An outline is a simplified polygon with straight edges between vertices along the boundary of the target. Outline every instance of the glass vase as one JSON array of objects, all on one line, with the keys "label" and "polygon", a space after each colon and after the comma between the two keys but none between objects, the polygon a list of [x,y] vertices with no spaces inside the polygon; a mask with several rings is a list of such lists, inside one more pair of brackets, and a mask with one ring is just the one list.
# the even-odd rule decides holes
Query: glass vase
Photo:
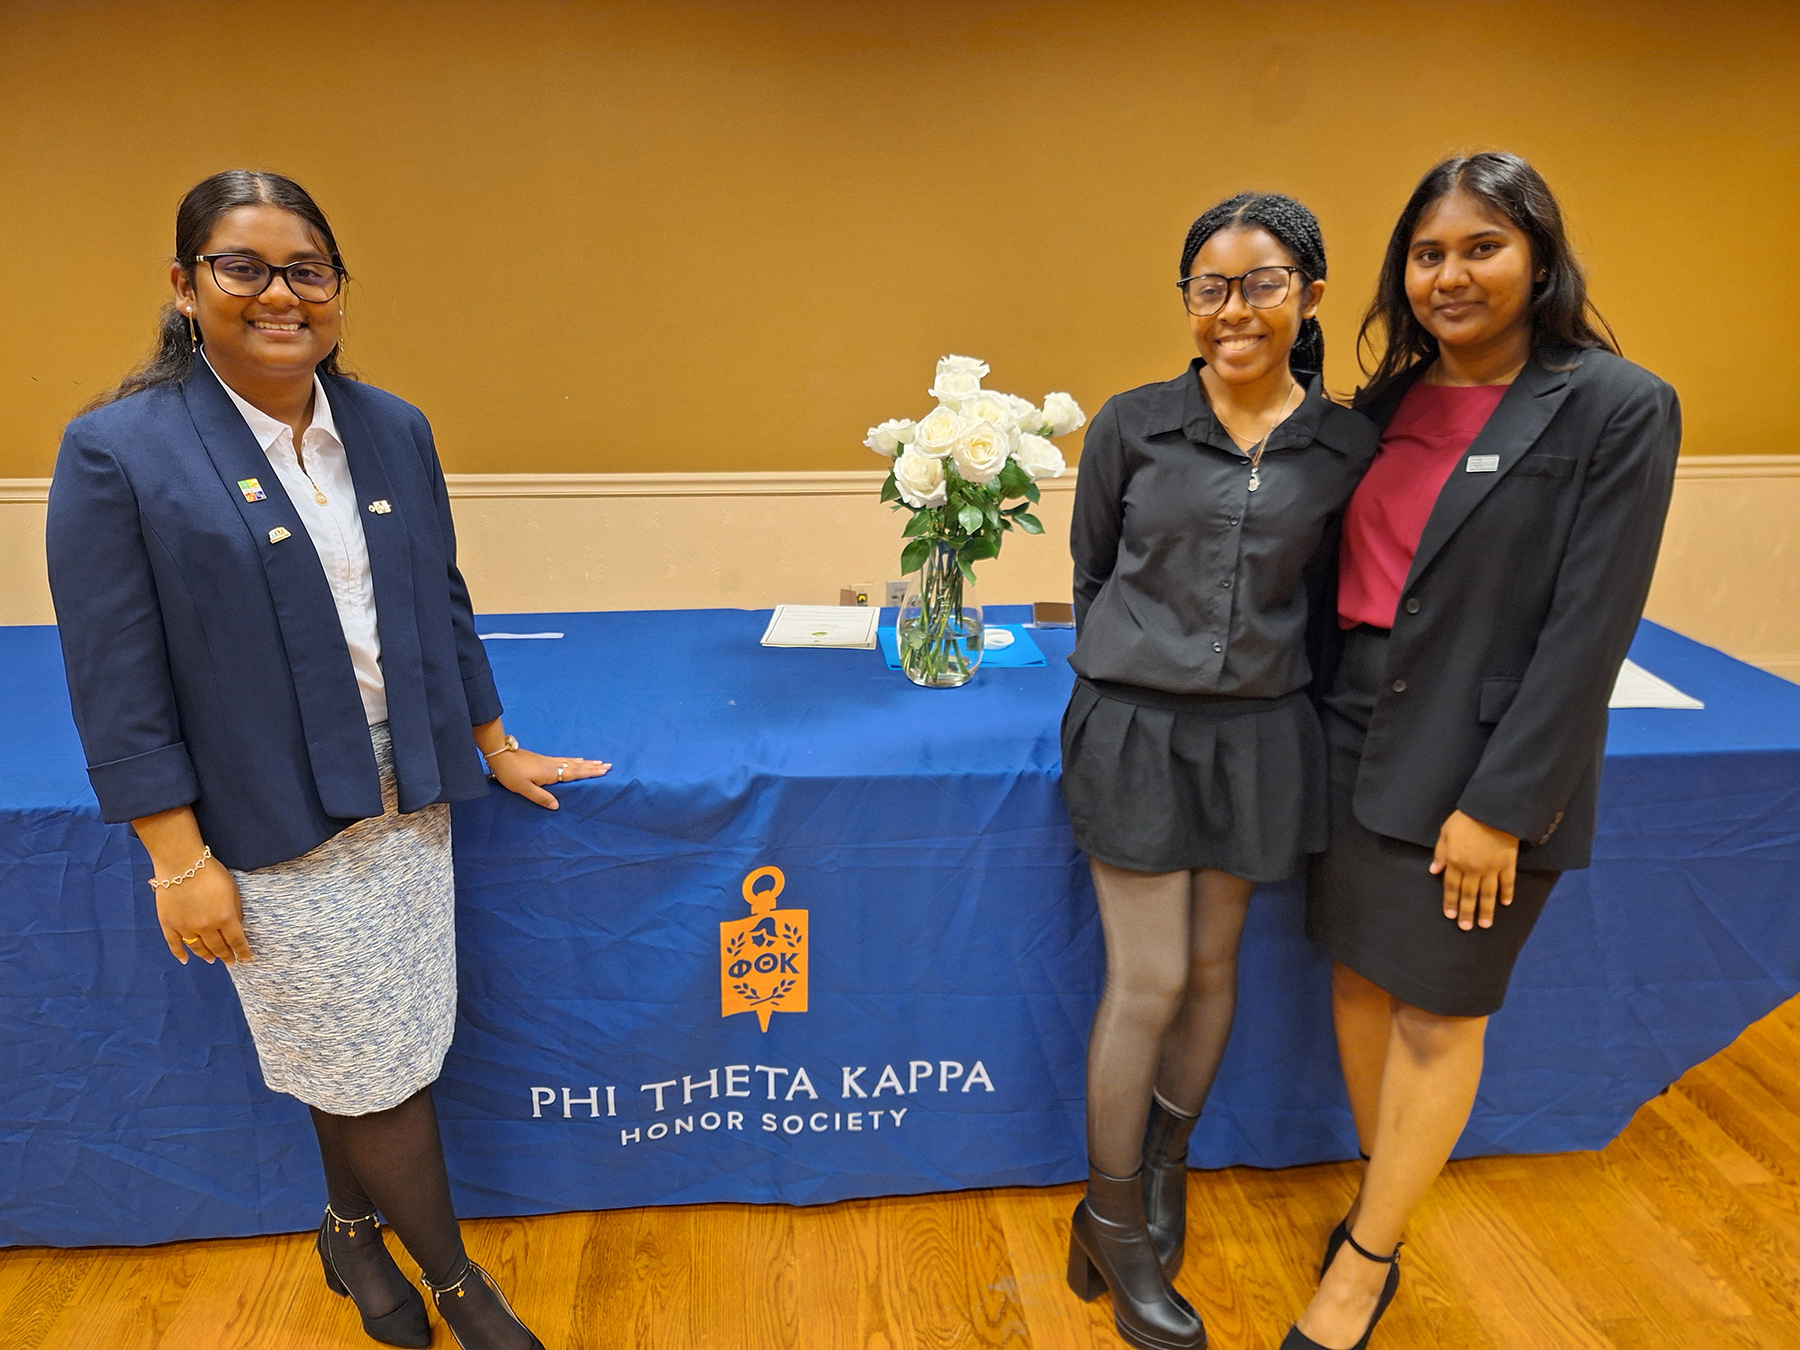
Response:
[{"label": "glass vase", "polygon": [[897,640],[903,672],[914,684],[931,688],[953,688],[968,683],[981,663],[983,644],[982,612],[975,600],[974,587],[957,566],[956,552],[947,544],[935,543],[920,571],[910,576],[908,592],[897,621]]}]

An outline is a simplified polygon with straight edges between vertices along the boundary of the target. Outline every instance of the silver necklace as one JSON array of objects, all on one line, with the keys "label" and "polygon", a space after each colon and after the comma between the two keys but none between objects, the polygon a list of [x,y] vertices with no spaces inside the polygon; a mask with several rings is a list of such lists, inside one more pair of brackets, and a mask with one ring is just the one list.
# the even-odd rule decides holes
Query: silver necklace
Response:
[{"label": "silver necklace", "polygon": [[[1270,435],[1284,422],[1295,393],[1299,392],[1301,386],[1295,381],[1275,421],[1262,439],[1257,442],[1246,453],[1250,461],[1250,475],[1246,490],[1256,492],[1261,485],[1260,472],[1260,462]],[[1230,427],[1215,409],[1215,415],[1229,434],[1233,434]]]}]

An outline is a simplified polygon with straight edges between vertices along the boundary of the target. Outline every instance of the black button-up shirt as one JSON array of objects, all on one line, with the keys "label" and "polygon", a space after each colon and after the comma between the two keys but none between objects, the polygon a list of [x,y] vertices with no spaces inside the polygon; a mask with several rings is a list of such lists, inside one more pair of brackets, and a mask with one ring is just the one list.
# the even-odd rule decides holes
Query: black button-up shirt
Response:
[{"label": "black button-up shirt", "polygon": [[[1088,430],[1080,463],[1071,539],[1078,641],[1070,663],[1085,677],[1180,693],[1276,698],[1306,685],[1311,677],[1306,645],[1310,589],[1317,603],[1333,595],[1339,518],[1378,445],[1377,431],[1363,415],[1329,401],[1315,376],[1296,411],[1272,433],[1260,464],[1260,487],[1249,491],[1250,460],[1216,419],[1199,381],[1198,358],[1181,377],[1116,395],[1103,406]],[[1313,618],[1335,623],[1335,613]]]}]

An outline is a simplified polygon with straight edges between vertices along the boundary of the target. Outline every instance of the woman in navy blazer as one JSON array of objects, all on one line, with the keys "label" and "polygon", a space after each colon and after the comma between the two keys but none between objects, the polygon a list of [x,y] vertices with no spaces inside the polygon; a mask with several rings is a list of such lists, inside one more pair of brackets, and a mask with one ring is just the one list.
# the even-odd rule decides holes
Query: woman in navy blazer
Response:
[{"label": "woman in navy blazer", "polygon": [[340,373],[342,259],[326,217],[298,185],[278,175],[229,170],[194,187],[177,210],[175,294],[153,359],[66,430],[47,515],[49,567],[74,714],[104,820],[132,823],[151,856],[159,922],[172,952],[230,966],[269,1083],[311,1106],[331,1198],[316,1242],[329,1285],[354,1297],[367,1332],[390,1345],[429,1345],[425,1304],[394,1263],[378,1231],[377,1211],[397,1230],[463,1347],[538,1346],[460,1243],[430,1091],[455,1023],[454,928],[447,803],[483,795],[487,777],[551,810],[557,803],[543,786],[605,772],[604,763],[533,755],[504,733],[499,701],[457,566],[447,491],[427,421],[416,408]]}]

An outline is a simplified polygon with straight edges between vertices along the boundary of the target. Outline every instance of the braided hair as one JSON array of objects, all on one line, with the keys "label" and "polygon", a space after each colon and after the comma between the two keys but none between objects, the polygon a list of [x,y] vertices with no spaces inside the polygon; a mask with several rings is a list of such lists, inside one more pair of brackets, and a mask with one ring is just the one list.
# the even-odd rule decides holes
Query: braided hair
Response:
[{"label": "braided hair", "polygon": [[[1326,279],[1326,253],[1320,225],[1310,209],[1283,194],[1244,192],[1212,207],[1197,219],[1188,232],[1181,257],[1180,279],[1186,279],[1196,254],[1215,233],[1229,228],[1260,228],[1268,233],[1287,250],[1300,272],[1302,290],[1313,281]],[[1322,375],[1324,360],[1324,337],[1317,317],[1304,319],[1289,357],[1292,370]]]}]

